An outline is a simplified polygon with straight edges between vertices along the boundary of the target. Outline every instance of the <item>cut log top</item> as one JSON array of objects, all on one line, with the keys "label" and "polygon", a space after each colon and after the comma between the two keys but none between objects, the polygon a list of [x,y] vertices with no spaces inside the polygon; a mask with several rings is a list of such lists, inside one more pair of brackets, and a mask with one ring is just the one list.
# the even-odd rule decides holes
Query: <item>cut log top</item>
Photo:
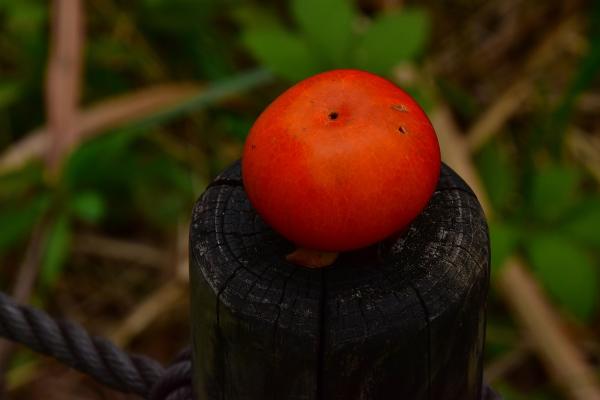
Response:
[{"label": "cut log top", "polygon": [[489,244],[485,218],[473,191],[448,167],[443,165],[438,186],[427,207],[403,236],[357,251],[342,254],[331,267],[316,270],[299,267],[286,261],[285,256],[295,247],[267,226],[251,207],[244,191],[238,162],[218,176],[194,207],[190,238],[191,254],[192,313],[195,367],[194,381],[198,397],[204,399],[307,399],[378,399],[478,399],[481,394],[481,365],[485,320],[485,301],[489,278]]}]

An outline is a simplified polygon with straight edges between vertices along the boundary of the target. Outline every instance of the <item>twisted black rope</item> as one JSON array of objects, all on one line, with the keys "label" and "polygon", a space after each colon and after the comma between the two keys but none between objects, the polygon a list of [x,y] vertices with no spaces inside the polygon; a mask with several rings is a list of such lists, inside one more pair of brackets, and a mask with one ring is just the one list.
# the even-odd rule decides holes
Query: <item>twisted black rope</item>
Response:
[{"label": "twisted black rope", "polygon": [[149,400],[189,400],[193,399],[191,375],[192,375],[191,350],[189,347],[181,352],[170,366],[161,377],[160,381],[155,384],[149,396]]},{"label": "twisted black rope", "polygon": [[102,383],[118,391],[137,394],[145,398],[153,400],[191,399],[191,364],[189,352],[186,353],[167,369],[154,360],[145,356],[126,353],[104,338],[91,336],[80,326],[72,322],[63,320],[55,320],[43,311],[27,306],[16,304],[11,298],[0,292],[0,336],[22,344],[38,352],[54,358],[65,364],[90,376]]},{"label": "twisted black rope", "polygon": [[[54,319],[44,312],[29,306],[16,304],[11,298],[0,292],[0,336],[22,344],[33,350],[54,358],[75,369],[120,392],[137,394],[149,400],[193,400],[191,351],[188,347],[178,355],[170,366],[166,369],[156,361],[145,356],[126,353],[104,338],[91,336],[80,326],[70,321]],[[482,400],[502,400],[487,384],[482,392]]]}]

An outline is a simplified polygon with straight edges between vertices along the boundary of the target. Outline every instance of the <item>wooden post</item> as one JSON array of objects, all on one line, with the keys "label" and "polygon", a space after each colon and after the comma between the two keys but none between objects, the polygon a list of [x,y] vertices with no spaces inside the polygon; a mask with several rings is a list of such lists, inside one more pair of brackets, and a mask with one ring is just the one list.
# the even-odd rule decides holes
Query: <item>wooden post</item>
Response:
[{"label": "wooden post", "polygon": [[241,180],[240,164],[236,163],[215,179],[194,207],[190,239],[191,312],[193,343],[193,378],[197,400],[479,400],[482,395],[482,357],[485,328],[485,303],[489,282],[489,242],[485,217],[473,192],[449,167],[443,166],[438,187],[428,206],[403,236],[360,251],[344,254],[330,267],[313,270],[287,263],[284,256],[294,249],[292,245],[268,227],[249,205]]}]

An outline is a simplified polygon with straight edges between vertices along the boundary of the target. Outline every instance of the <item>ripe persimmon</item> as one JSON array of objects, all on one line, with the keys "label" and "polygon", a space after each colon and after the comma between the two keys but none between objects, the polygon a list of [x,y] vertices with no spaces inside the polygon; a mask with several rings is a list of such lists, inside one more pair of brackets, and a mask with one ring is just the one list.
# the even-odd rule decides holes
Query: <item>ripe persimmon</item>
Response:
[{"label": "ripe persimmon", "polygon": [[310,77],[294,85],[274,100],[262,113],[251,128],[244,147],[242,159],[243,184],[252,205],[268,224],[299,247],[322,252],[340,252],[368,246],[404,229],[424,209],[436,186],[440,171],[440,149],[434,129],[421,107],[404,91],[386,79],[367,72],[355,70],[334,70]]}]

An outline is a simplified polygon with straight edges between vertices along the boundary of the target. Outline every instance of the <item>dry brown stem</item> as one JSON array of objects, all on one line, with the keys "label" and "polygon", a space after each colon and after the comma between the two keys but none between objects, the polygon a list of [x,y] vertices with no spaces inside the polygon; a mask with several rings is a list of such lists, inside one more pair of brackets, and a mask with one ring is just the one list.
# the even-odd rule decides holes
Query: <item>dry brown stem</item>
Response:
[{"label": "dry brown stem", "polygon": [[160,249],[155,246],[138,241],[119,239],[88,233],[78,233],[75,237],[75,242],[73,246],[73,251],[77,253],[113,259],[156,268],[160,268],[167,265],[168,259],[166,252]]},{"label": "dry brown stem", "polygon": [[532,344],[554,382],[556,382],[569,399],[578,400],[600,400],[600,390],[595,373],[586,362],[584,355],[568,337],[562,328],[562,324],[559,317],[545,297],[543,292],[520,259],[512,258],[506,262],[496,282],[505,302],[510,308],[531,339]]},{"label": "dry brown stem", "polygon": [[182,301],[188,292],[186,286],[179,280],[174,278],[149,295],[144,301],[140,303],[118,327],[108,335],[109,339],[121,347],[125,346],[134,338],[148,328],[156,319],[169,313],[176,304]]},{"label": "dry brown stem", "polygon": [[600,137],[589,135],[573,127],[567,134],[567,145],[570,151],[576,159],[588,169],[598,182],[600,182]]},{"label": "dry brown stem", "polygon": [[442,105],[437,107],[434,111],[430,113],[430,119],[437,133],[442,153],[443,160],[451,167],[466,181],[476,194],[488,218],[492,216],[488,198],[477,172],[471,161],[471,156],[466,139],[461,133],[448,107]]},{"label": "dry brown stem", "polygon": [[80,93],[83,59],[84,28],[83,23],[84,15],[81,0],[55,0],[52,4],[52,18],[51,48],[46,81],[46,105],[49,139],[50,144],[47,148],[46,159],[48,166],[53,170],[58,167],[63,156],[77,141],[76,122],[77,109]]},{"label": "dry brown stem", "polygon": [[492,384],[508,374],[524,362],[531,353],[531,344],[527,341],[523,341],[508,352],[492,362],[485,366],[485,379],[487,383]]},{"label": "dry brown stem", "polygon": [[[198,93],[199,86],[191,83],[179,83],[175,84],[162,84],[102,101],[79,113],[74,123],[75,129],[75,134],[80,140],[90,138],[107,130],[144,118],[172,105],[179,103]],[[40,158],[44,155],[48,147],[49,127],[45,126],[33,131],[11,147],[0,156],[0,173],[7,171],[18,169],[33,159]]]},{"label": "dry brown stem", "polygon": [[508,120],[522,108],[523,104],[532,96],[534,88],[534,77],[550,63],[560,56],[562,52],[573,48],[573,44],[580,35],[582,25],[578,19],[574,17],[564,21],[537,46],[531,53],[514,82],[505,90],[496,99],[479,117],[472,125],[466,134],[468,145],[472,151],[476,151],[501,130]]},{"label": "dry brown stem", "polygon": [[[51,42],[51,50],[48,66],[46,88],[46,108],[48,123],[48,135],[50,144],[40,155],[45,156],[47,164],[50,170],[55,170],[61,157],[75,140],[75,132],[74,127],[79,98],[82,66],[83,38],[83,10],[80,0],[56,0],[52,3]],[[45,228],[45,224],[42,220],[33,231],[23,262],[18,271],[13,290],[13,296],[19,302],[27,302],[35,283],[40,263]],[[2,342],[0,346],[0,376],[4,376],[5,365],[12,352],[13,344]]]},{"label": "dry brown stem", "polygon": [[[174,276],[165,284],[152,293],[137,307],[133,310],[125,320],[116,327],[109,337],[119,345],[125,346],[132,340],[139,335],[160,317],[168,314],[181,303],[184,297],[187,293],[187,284],[189,280],[188,271],[188,241],[189,223],[180,223],[176,231],[174,243],[174,248],[172,260],[170,264],[173,268]],[[155,248],[155,252],[161,251]]]},{"label": "dry brown stem", "polygon": [[[19,267],[12,292],[13,298],[20,303],[27,303],[36,279],[40,263],[45,225],[42,221],[34,229],[27,247],[23,261]],[[5,377],[6,369],[16,345],[3,339],[0,343],[0,396],[5,388],[3,377]]]}]

